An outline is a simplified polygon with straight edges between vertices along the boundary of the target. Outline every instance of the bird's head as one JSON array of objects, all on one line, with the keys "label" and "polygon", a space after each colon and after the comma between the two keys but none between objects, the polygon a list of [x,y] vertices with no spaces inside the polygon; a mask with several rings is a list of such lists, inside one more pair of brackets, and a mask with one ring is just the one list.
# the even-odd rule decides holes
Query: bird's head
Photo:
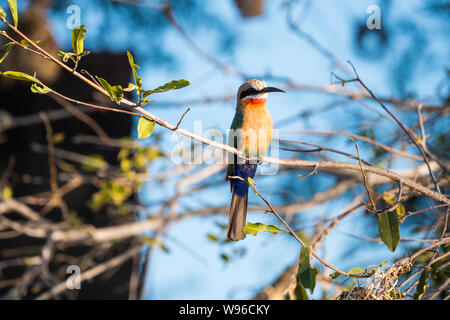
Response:
[{"label": "bird's head", "polygon": [[240,86],[238,92],[237,96],[238,102],[245,105],[250,104],[264,104],[266,101],[269,92],[286,92],[282,90],[274,87],[267,87],[265,82],[259,80],[253,79],[245,82]]}]

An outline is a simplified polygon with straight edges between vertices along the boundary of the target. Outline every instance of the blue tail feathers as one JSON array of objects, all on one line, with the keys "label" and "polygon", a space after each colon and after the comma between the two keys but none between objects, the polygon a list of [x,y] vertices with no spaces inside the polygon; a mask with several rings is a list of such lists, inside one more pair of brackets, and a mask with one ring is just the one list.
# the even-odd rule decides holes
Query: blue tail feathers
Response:
[{"label": "blue tail feathers", "polygon": [[[238,176],[242,178],[247,181],[248,177],[253,178],[254,178],[256,172],[257,166],[256,164],[235,164],[232,176]],[[246,195],[248,191],[248,185],[246,182],[239,179],[233,179],[232,182],[234,186],[234,191],[233,193],[238,195],[242,197]]]}]

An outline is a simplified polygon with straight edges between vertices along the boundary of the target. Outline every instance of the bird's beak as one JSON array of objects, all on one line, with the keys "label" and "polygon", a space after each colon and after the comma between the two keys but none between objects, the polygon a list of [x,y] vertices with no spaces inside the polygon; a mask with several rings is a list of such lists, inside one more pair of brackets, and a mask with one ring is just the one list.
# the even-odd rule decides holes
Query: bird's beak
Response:
[{"label": "bird's beak", "polygon": [[284,92],[286,91],[273,87],[267,87],[259,91],[259,93],[263,93],[278,92]]}]

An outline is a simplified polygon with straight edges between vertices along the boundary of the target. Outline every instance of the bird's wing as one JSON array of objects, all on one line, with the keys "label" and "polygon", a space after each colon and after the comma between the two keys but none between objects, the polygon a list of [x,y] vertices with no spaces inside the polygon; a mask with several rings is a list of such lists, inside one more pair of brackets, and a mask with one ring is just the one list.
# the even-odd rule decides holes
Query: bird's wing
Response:
[{"label": "bird's wing", "polygon": [[[226,174],[226,180],[230,180],[229,177],[233,173],[234,169],[234,164],[237,163],[237,155],[235,154],[228,154],[228,162]],[[243,122],[243,117],[242,113],[238,112],[236,112],[232,123],[230,129],[234,130],[242,128]],[[234,135],[231,130],[230,133],[228,141],[228,145],[237,148],[237,140],[235,135]],[[233,190],[233,181],[231,178],[230,184],[231,188],[231,193]]]}]

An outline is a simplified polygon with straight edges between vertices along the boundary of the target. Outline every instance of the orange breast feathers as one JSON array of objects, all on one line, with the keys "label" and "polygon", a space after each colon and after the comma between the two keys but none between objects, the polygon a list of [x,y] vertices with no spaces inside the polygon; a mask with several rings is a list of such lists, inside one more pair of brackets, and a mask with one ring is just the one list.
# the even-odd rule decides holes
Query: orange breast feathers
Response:
[{"label": "orange breast feathers", "polygon": [[244,136],[244,147],[245,153],[251,156],[261,156],[267,154],[270,145],[273,123],[272,118],[265,106],[265,99],[251,99],[254,100],[264,100],[264,103],[247,103],[242,109],[243,120],[242,127],[242,133]]}]

